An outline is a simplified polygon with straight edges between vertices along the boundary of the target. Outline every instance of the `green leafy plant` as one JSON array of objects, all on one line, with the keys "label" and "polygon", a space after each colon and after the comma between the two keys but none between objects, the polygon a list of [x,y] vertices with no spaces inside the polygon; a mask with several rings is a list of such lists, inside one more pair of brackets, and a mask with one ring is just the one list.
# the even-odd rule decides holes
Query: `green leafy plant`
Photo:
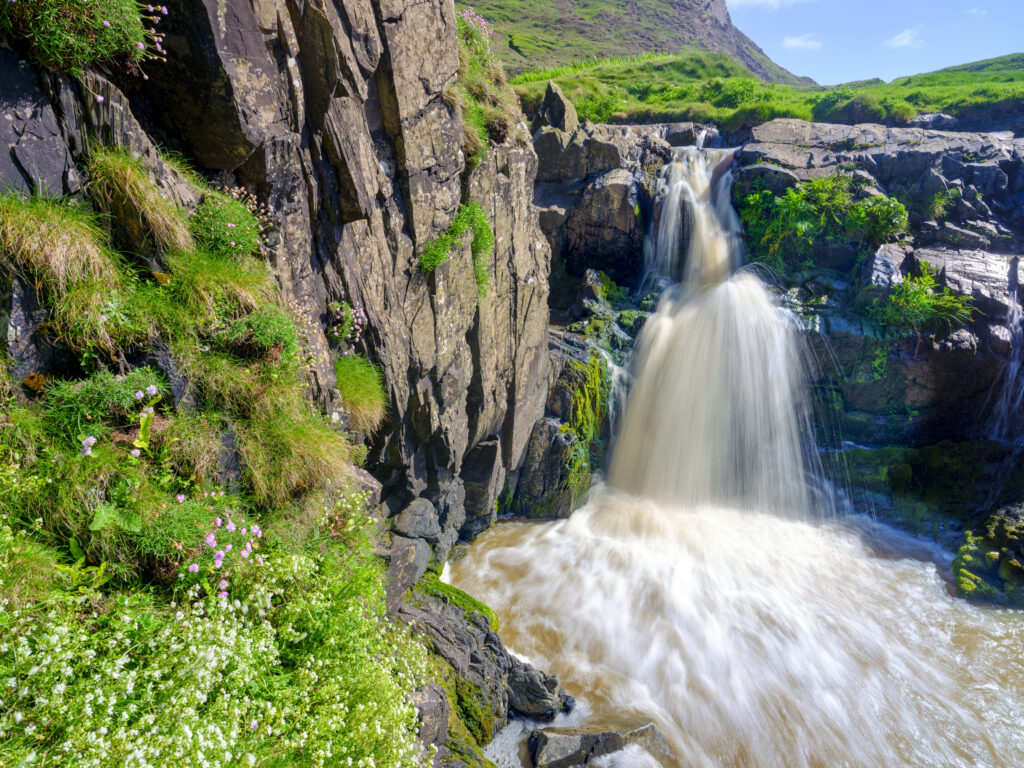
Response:
[{"label": "green leafy plant", "polygon": [[294,322],[289,313],[282,308],[272,304],[266,304],[235,320],[223,333],[221,339],[228,349],[245,357],[258,357],[267,359],[286,367],[293,365],[297,360],[299,345]]},{"label": "green leafy plant", "polygon": [[108,371],[101,371],[82,381],[52,381],[45,391],[45,411],[42,422],[48,433],[68,444],[77,444],[90,436],[99,437],[116,428],[126,426],[134,422],[138,412],[144,408],[143,399],[167,394],[167,383],[157,372],[147,367],[134,369],[124,376],[118,376]]},{"label": "green leafy plant", "polygon": [[907,227],[907,210],[900,201],[879,194],[860,200],[855,199],[856,185],[850,177],[834,176],[806,181],[778,196],[768,190],[754,189],[739,204],[739,214],[746,233],[748,249],[751,260],[763,262],[780,272],[798,265],[813,255],[815,247],[826,240],[875,248]]},{"label": "green leafy plant", "polygon": [[437,238],[427,243],[420,260],[423,271],[432,272],[448,260],[453,250],[465,235],[471,231],[473,236],[471,248],[474,277],[478,287],[478,299],[486,297],[490,282],[487,260],[491,255],[495,240],[490,220],[482,207],[477,202],[471,202],[461,206],[447,231]]},{"label": "green leafy plant", "polygon": [[920,347],[923,333],[929,330],[949,329],[969,322],[974,311],[973,303],[970,297],[953,293],[946,288],[939,288],[933,271],[927,264],[921,263],[922,274],[918,277],[911,277],[892,287],[886,297],[875,298],[868,310],[869,316],[888,330],[895,333],[915,333]]}]

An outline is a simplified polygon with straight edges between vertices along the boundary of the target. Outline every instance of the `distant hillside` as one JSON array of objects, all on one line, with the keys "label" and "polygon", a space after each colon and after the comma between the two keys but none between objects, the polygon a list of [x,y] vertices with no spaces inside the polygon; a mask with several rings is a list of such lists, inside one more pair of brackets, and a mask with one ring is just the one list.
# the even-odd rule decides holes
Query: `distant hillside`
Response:
[{"label": "distant hillside", "polygon": [[473,2],[456,1],[456,6],[461,8],[471,5],[496,28],[496,47],[509,72],[515,74],[525,70],[557,66],[586,59],[656,52],[676,53],[685,46],[730,54],[762,80],[796,85],[814,85],[813,80],[796,76],[771,61],[757,45],[733,25],[724,0],[477,0]]},{"label": "distant hillside", "polygon": [[960,130],[1012,130],[1024,136],[1024,55],[1019,54],[897,79],[890,84],[876,79],[830,87],[800,87],[759,81],[728,55],[683,48],[678,54],[651,54],[589,61],[521,74],[512,81],[528,114],[538,107],[549,79],[554,79],[575,104],[580,115],[596,122],[644,123],[681,121],[712,122],[726,130],[744,129],[780,117],[852,124],[866,122],[903,125],[922,113],[945,113],[958,118]]}]

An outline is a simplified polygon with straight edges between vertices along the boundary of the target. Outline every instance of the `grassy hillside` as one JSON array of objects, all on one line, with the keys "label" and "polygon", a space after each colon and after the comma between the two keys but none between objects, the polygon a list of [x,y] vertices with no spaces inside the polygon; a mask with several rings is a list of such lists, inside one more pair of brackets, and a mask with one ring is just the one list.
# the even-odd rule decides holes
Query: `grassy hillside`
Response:
[{"label": "grassy hillside", "polygon": [[540,102],[548,79],[555,79],[584,116],[597,122],[633,122],[692,121],[713,122],[728,130],[749,127],[779,117],[846,123],[871,122],[901,125],[920,113],[943,112],[966,120],[990,125],[1024,123],[1024,55],[1019,54],[898,79],[891,83],[875,80],[827,88],[796,87],[759,81],[728,56],[689,49],[677,55],[658,55],[607,59],[525,73],[512,80],[528,113]]},{"label": "grassy hillside", "polygon": [[456,7],[463,8],[470,5],[495,27],[495,49],[510,72],[517,73],[536,68],[565,65],[575,61],[658,52],[676,53],[684,46],[729,53],[759,77],[768,81],[805,84],[812,81],[797,77],[772,62],[757,45],[733,26],[723,0],[632,0],[628,3],[607,0],[457,0]]}]

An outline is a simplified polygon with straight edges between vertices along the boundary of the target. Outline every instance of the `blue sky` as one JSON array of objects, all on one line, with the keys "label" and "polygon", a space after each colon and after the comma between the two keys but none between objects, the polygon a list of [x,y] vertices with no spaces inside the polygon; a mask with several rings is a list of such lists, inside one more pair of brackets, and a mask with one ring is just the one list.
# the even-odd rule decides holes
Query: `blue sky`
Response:
[{"label": "blue sky", "polygon": [[1010,53],[1024,52],[1024,0],[965,0],[959,3],[944,0],[727,0],[734,23],[766,52],[770,58],[796,74],[810,76],[823,85],[877,77],[887,80]]}]

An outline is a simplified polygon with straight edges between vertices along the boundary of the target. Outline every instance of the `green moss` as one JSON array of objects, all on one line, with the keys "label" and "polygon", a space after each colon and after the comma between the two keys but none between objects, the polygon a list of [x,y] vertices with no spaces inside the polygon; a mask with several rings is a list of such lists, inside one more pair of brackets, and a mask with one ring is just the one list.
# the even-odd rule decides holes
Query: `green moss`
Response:
[{"label": "green moss", "polygon": [[414,591],[426,596],[438,598],[448,604],[456,607],[468,614],[477,613],[483,616],[488,622],[492,630],[496,632],[500,629],[497,615],[492,608],[456,587],[441,581],[438,575],[433,573],[427,573],[414,587]]},{"label": "green moss", "polygon": [[[493,733],[493,716],[483,716],[473,719],[474,714],[483,715],[474,711],[479,707],[479,693],[472,693],[470,685],[461,679],[457,672],[440,656],[432,654],[429,658],[433,678],[444,689],[449,703],[450,711],[447,734],[446,746],[454,760],[471,768],[496,768],[483,754],[482,745],[489,743],[490,737],[479,742],[473,731],[485,734],[485,725],[489,718]],[[465,710],[462,701],[468,702],[469,721]],[[470,721],[474,725],[471,730]],[[460,689],[463,695],[460,699]]]},{"label": "green moss", "polygon": [[1002,603],[1006,600],[999,588],[992,583],[992,569],[991,564],[986,557],[987,553],[983,550],[984,540],[968,531],[952,565],[952,570],[958,593],[962,597],[966,599],[998,603]]},{"label": "green moss", "polygon": [[471,231],[473,236],[471,247],[474,278],[478,287],[478,300],[486,297],[490,283],[490,275],[488,269],[488,260],[492,255],[495,239],[490,220],[481,206],[474,201],[461,206],[447,231],[435,239],[427,243],[420,260],[422,270],[432,272],[449,259],[453,250],[462,240],[465,235]]}]

